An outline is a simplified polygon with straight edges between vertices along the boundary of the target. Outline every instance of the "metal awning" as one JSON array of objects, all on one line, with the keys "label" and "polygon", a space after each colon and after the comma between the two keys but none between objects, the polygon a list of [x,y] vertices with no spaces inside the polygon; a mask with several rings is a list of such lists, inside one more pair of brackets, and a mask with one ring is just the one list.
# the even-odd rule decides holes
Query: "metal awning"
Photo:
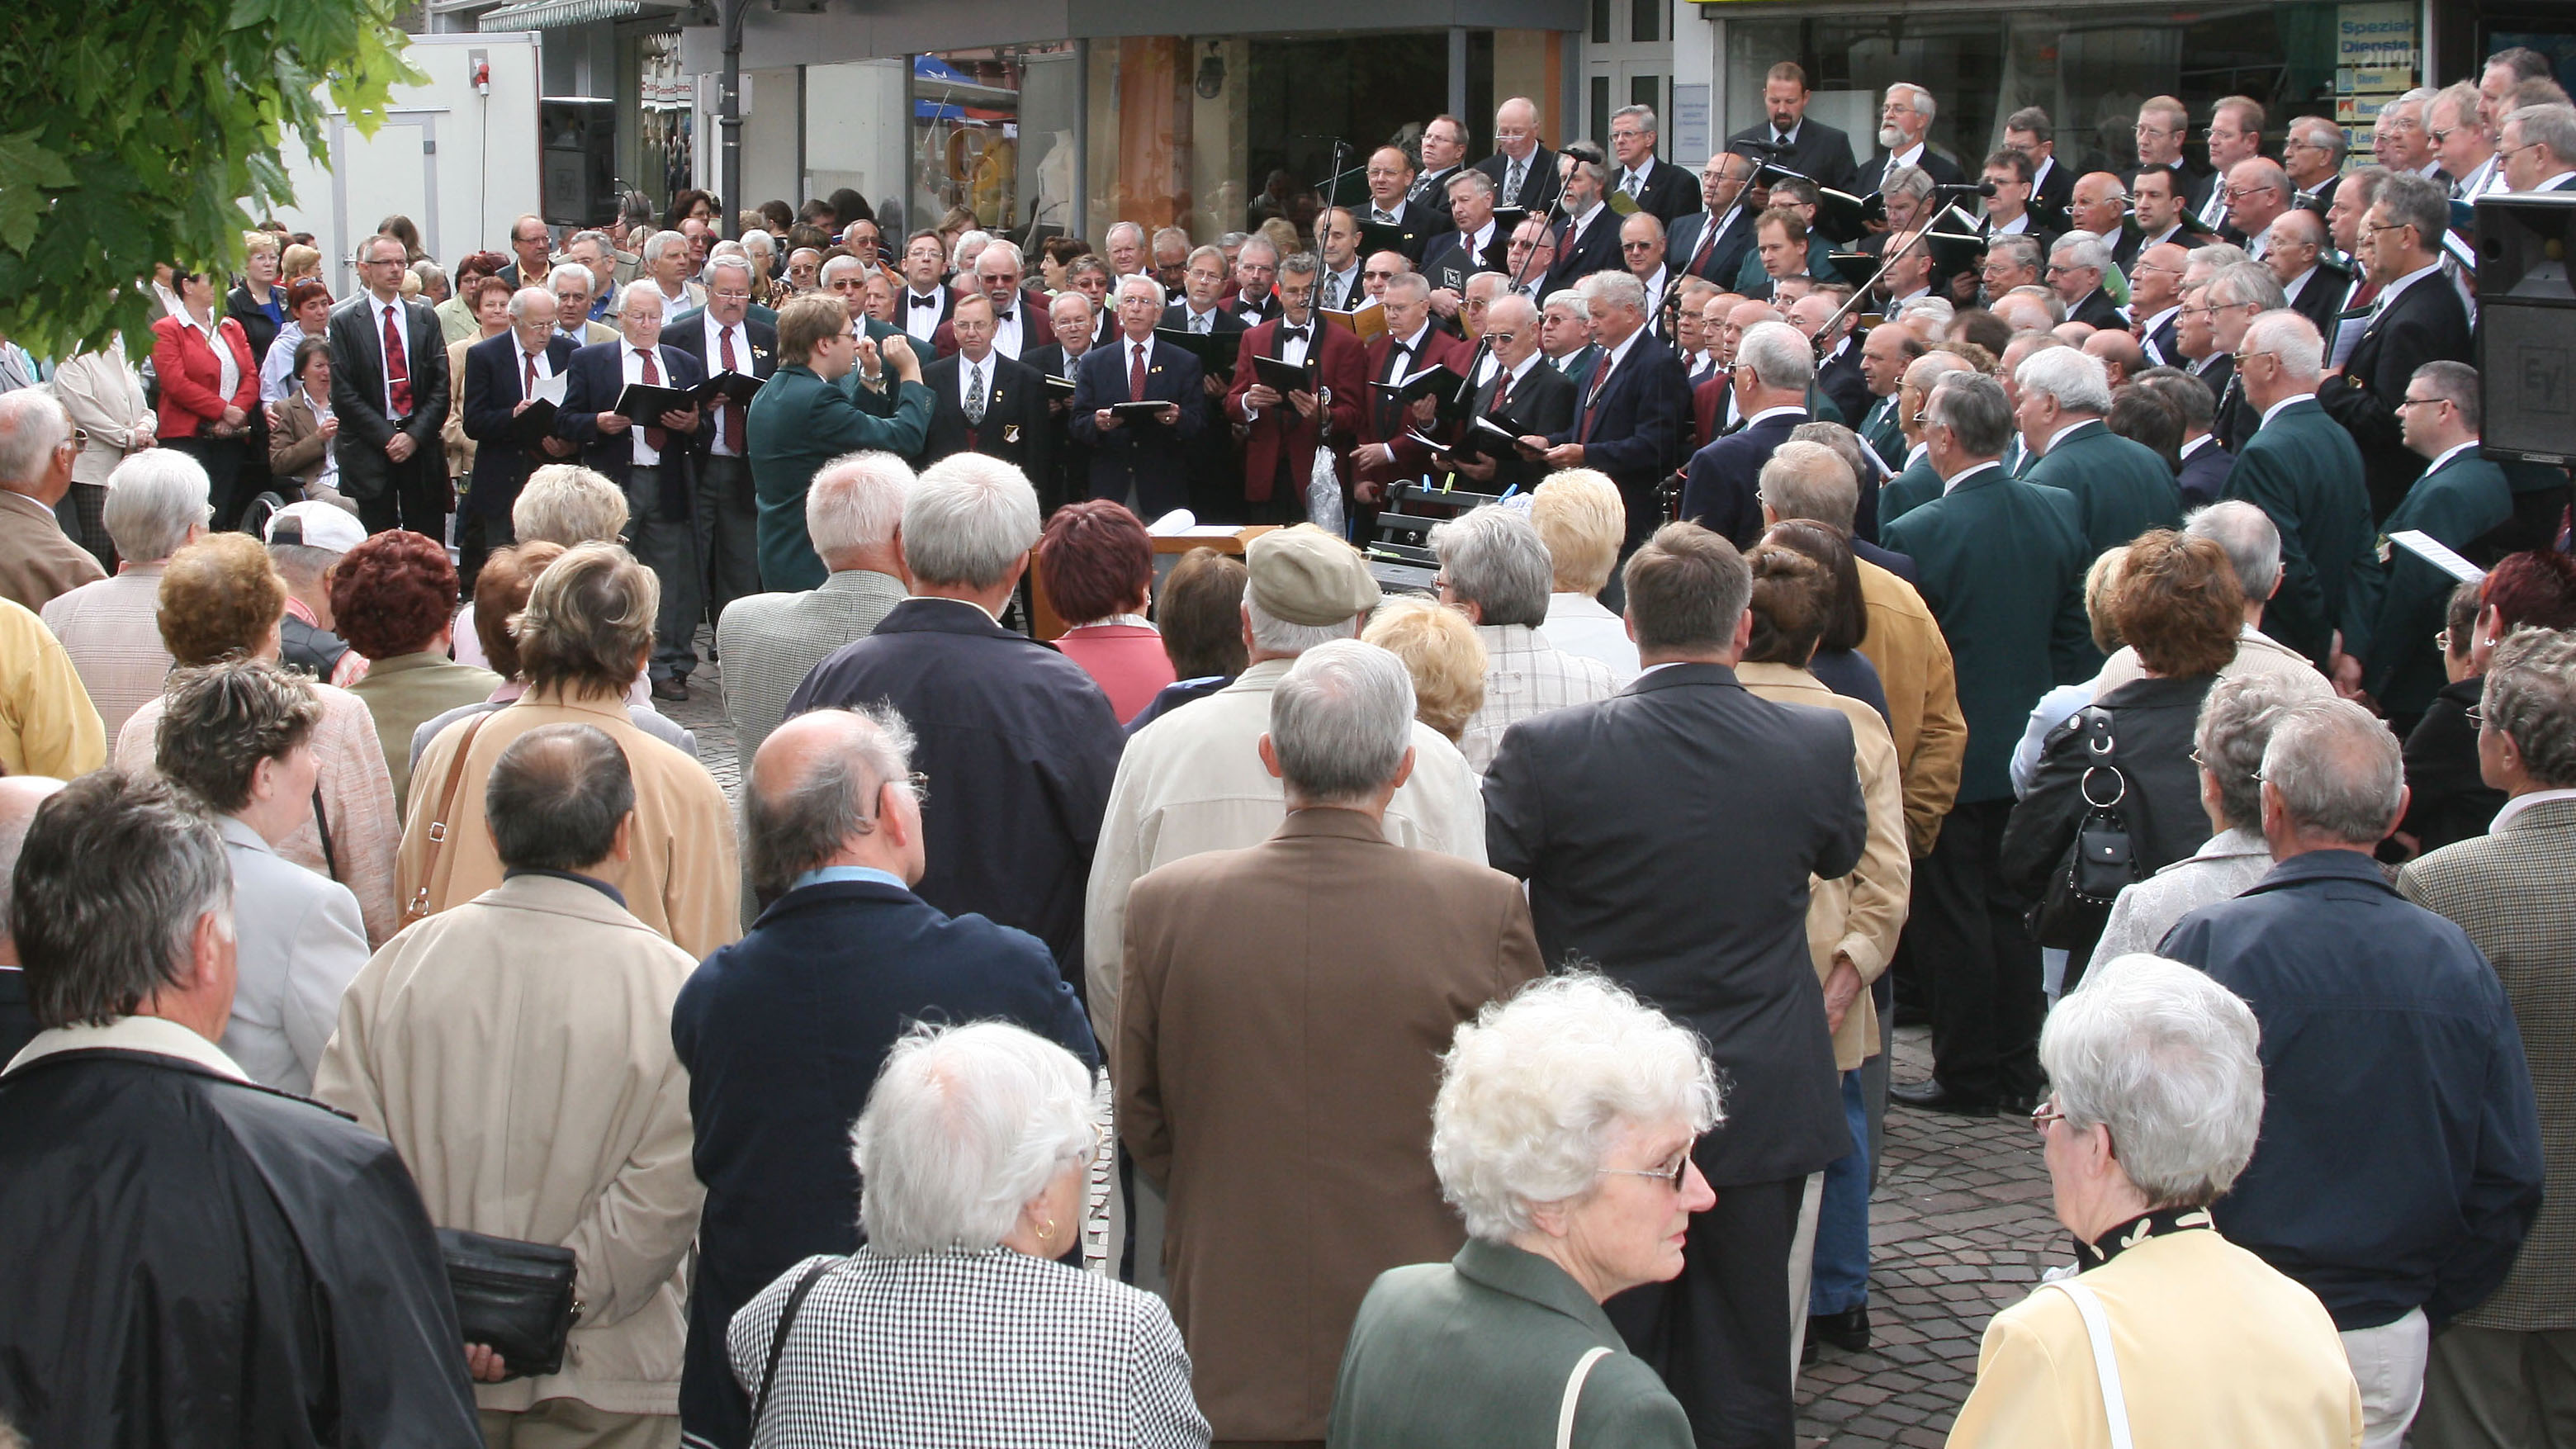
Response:
[{"label": "metal awning", "polygon": [[679,5],[650,3],[645,0],[525,0],[489,11],[478,17],[477,28],[482,31],[511,31],[563,27],[599,21],[629,18],[652,12],[677,13]]}]

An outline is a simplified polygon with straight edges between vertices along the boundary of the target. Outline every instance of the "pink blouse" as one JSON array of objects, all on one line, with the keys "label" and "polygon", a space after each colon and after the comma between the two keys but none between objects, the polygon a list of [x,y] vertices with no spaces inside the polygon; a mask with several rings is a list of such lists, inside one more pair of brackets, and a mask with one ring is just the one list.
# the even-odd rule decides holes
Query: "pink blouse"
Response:
[{"label": "pink blouse", "polygon": [[1176,681],[1176,674],[1162,645],[1158,631],[1149,625],[1106,623],[1074,627],[1054,642],[1059,651],[1082,667],[1105,692],[1119,721],[1129,721],[1149,706],[1162,688]]}]

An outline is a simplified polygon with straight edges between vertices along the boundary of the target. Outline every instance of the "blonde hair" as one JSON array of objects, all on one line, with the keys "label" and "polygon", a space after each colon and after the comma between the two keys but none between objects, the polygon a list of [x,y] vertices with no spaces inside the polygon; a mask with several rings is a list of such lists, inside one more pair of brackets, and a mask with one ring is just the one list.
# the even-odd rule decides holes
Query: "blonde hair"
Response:
[{"label": "blonde hair", "polygon": [[1554,590],[1594,596],[1607,584],[1626,532],[1625,504],[1615,484],[1605,475],[1593,469],[1568,469],[1557,472],[1541,483],[1532,495],[1531,518],[1551,558]]},{"label": "blonde hair", "polygon": [[261,230],[250,230],[243,233],[245,257],[263,251],[277,254],[280,250],[280,242],[274,233]]},{"label": "blonde hair", "polygon": [[1483,644],[1473,625],[1457,612],[1416,595],[1389,599],[1376,610],[1360,639],[1385,649],[1403,662],[1414,683],[1417,720],[1456,744],[1484,701],[1487,661]]},{"label": "blonde hair", "polygon": [[2085,575],[2083,597],[2092,639],[2097,649],[2105,655],[2118,651],[2122,643],[2113,618],[2113,602],[2124,572],[2130,545],[2123,544],[2107,549],[2094,560]]},{"label": "blonde hair", "polygon": [[283,248],[281,255],[281,284],[309,276],[318,279],[322,271],[321,256],[316,248],[299,244],[289,244]]}]

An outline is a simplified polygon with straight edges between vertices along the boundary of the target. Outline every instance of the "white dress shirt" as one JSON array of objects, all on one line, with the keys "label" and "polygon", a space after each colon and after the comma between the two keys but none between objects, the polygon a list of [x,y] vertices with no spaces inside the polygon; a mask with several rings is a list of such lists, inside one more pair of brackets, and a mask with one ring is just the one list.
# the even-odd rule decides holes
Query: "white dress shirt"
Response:
[{"label": "white dress shirt", "polygon": [[[755,363],[747,330],[741,322],[728,325],[718,323],[710,313],[701,317],[705,332],[705,356],[707,370],[710,376],[726,371],[724,345],[729,334],[733,350],[734,365],[730,370],[748,376],[755,376]],[[725,443],[723,426],[713,429],[711,451],[720,456],[736,456]]]},{"label": "white dress shirt", "polygon": [[211,325],[199,323],[184,307],[176,316],[183,327],[197,333],[216,359],[219,367],[219,381],[218,396],[228,407],[241,382],[239,363],[232,350],[220,334],[220,318]]},{"label": "white dress shirt", "polygon": [[305,335],[299,323],[291,318],[282,325],[265,358],[261,359],[261,401],[267,404],[281,403],[294,388],[292,376],[294,353]]},{"label": "white dress shirt", "polygon": [[[651,467],[660,465],[661,453],[648,442],[646,424],[633,421],[626,431],[632,440],[631,466]],[[629,343],[620,341],[623,381],[630,384],[644,382],[643,367],[644,353]],[[652,385],[667,387],[673,386],[671,370],[664,359],[659,356],[657,346],[654,360],[655,380]]]},{"label": "white dress shirt", "polygon": [[897,300],[897,307],[902,316],[903,331],[916,340],[928,343],[933,337],[942,319],[943,308],[940,291],[936,288],[927,294],[912,292],[908,286]]},{"label": "white dress shirt", "polygon": [[[406,379],[418,378],[418,359],[409,353],[410,339],[407,314],[398,297],[390,301],[377,300],[369,293],[371,325],[380,348],[388,316],[405,353]],[[409,414],[396,410],[393,401],[391,367],[389,357],[380,369],[384,376],[385,414],[388,420],[399,421]],[[417,398],[416,382],[412,390]]]},{"label": "white dress shirt", "polygon": [[1944,481],[1943,486],[1943,496],[1947,495],[1966,482],[1989,470],[1999,470],[2003,467],[2000,461],[1989,461],[1984,463],[1977,464]]},{"label": "white dress shirt", "polygon": [[1027,332],[1025,296],[1014,303],[1006,319],[997,310],[993,343],[993,353],[1015,360],[1022,355]]}]

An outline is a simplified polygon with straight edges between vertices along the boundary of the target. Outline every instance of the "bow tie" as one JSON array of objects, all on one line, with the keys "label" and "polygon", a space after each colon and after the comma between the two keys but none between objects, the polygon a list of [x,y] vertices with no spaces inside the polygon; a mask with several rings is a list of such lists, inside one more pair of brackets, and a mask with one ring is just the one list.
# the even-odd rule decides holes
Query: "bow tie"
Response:
[{"label": "bow tie", "polygon": [[1278,333],[1282,340],[1293,337],[1301,341],[1307,340],[1309,330],[1303,326],[1289,326],[1283,325]]},{"label": "bow tie", "polygon": [[996,326],[1007,325],[1012,323],[1015,317],[1015,309],[996,313],[995,320]]},{"label": "bow tie", "polygon": [[908,304],[912,307],[937,307],[941,303],[941,299],[936,293],[928,297],[907,293]]}]

